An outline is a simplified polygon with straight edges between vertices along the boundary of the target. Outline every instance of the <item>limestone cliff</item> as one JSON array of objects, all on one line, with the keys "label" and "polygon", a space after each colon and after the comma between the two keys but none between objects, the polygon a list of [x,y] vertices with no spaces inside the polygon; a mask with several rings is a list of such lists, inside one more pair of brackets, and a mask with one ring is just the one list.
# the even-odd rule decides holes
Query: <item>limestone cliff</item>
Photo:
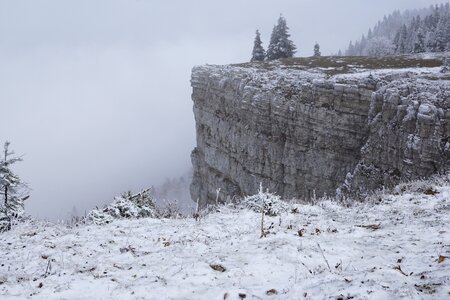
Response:
[{"label": "limestone cliff", "polygon": [[192,154],[194,173],[190,196],[202,204],[216,200],[218,193],[220,201],[255,193],[260,184],[286,199],[297,198],[307,199],[313,196],[333,195],[337,192],[364,192],[394,184],[401,180],[415,179],[446,171],[450,165],[450,77],[440,73],[441,60],[416,57],[400,57],[386,59],[364,58],[326,58],[294,59],[271,63],[258,63],[224,66],[201,66],[193,69],[192,79],[194,110],[197,134],[197,145]]}]

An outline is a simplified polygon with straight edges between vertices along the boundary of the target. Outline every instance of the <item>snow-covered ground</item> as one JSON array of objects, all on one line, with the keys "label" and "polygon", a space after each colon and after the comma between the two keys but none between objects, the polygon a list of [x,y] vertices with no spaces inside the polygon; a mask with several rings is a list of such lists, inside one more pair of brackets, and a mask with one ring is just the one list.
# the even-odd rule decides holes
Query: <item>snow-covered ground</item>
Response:
[{"label": "snow-covered ground", "polygon": [[81,299],[450,299],[450,184],[432,184],[426,182],[396,187],[397,195],[381,195],[372,197],[370,201],[347,208],[328,201],[322,201],[315,205],[293,205],[294,210],[275,217],[265,217],[264,222],[268,235],[261,238],[261,214],[249,210],[226,207],[199,219],[161,219],[120,220],[104,226],[86,225],[71,227],[40,222],[29,222],[0,235],[0,298]]}]

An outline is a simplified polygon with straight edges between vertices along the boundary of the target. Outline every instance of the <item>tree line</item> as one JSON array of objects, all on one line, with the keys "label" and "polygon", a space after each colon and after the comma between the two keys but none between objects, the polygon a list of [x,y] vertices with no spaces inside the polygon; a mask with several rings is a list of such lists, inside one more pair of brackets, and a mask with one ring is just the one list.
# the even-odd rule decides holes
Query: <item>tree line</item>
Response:
[{"label": "tree line", "polygon": [[383,19],[373,29],[369,29],[367,35],[363,35],[360,40],[350,43],[346,52],[347,56],[380,56],[398,54],[420,53],[425,52],[437,52],[450,51],[450,4],[447,3],[420,10],[406,11],[403,13],[396,11]]},{"label": "tree line", "polygon": [[[441,52],[450,51],[450,2],[445,4],[435,5],[423,9],[407,10],[403,12],[397,10],[385,17],[358,40],[354,42],[350,41],[347,49],[344,54],[348,56],[383,56],[399,54],[421,53],[426,52]],[[290,38],[289,28],[284,17],[280,16],[277,23],[273,29],[267,51],[264,49],[259,30],[256,30],[256,34],[252,54],[251,61],[255,62],[293,57],[297,49],[295,45]],[[316,42],[313,50],[314,56],[321,56],[320,45]],[[342,52],[339,50],[338,56],[342,56]]]}]

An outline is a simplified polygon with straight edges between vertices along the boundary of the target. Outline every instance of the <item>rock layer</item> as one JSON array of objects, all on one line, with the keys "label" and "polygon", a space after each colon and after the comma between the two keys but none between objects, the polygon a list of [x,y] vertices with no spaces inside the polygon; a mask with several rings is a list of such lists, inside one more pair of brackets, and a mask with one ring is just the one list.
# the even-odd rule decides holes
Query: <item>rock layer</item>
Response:
[{"label": "rock layer", "polygon": [[193,68],[192,77],[194,109],[197,134],[197,145],[192,154],[194,173],[190,196],[201,204],[254,194],[261,184],[286,199],[295,198],[307,199],[315,196],[332,195],[338,192],[359,193],[395,184],[399,181],[429,176],[448,169],[450,156],[450,91],[448,78],[438,75],[438,68],[421,68],[414,70],[376,71],[352,70],[351,74],[330,74],[329,70],[347,73],[351,71],[337,67],[333,69],[313,68],[307,69],[282,63],[277,65],[205,66]]}]

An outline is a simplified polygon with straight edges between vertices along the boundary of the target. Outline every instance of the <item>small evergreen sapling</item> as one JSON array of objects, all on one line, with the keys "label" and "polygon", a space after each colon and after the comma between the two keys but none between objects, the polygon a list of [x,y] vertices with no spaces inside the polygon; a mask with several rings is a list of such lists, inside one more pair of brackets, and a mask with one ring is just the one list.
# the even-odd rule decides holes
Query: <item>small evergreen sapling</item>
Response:
[{"label": "small evergreen sapling", "polygon": [[256,212],[260,213],[264,212],[265,215],[272,216],[277,216],[284,212],[288,210],[289,206],[286,202],[282,201],[280,196],[268,192],[268,189],[265,193],[261,183],[258,193],[254,195],[245,197],[242,202],[243,207],[247,208]]},{"label": "small evergreen sapling", "polygon": [[14,220],[20,220],[24,215],[24,201],[28,199],[27,188],[26,184],[22,182],[20,178],[11,170],[11,166],[15,163],[23,160],[18,157],[14,157],[14,152],[9,150],[10,142],[5,142],[3,154],[0,160],[0,192],[2,200],[0,204],[0,232],[3,231],[10,230]]},{"label": "small evergreen sapling", "polygon": [[141,192],[136,194],[132,194],[131,191],[124,193],[119,197],[115,197],[114,202],[102,209],[94,209],[88,214],[87,219],[97,225],[101,225],[110,223],[116,219],[132,219],[152,217],[157,217],[157,211],[153,199],[150,195],[150,189],[146,189]]},{"label": "small evergreen sapling", "polygon": [[443,64],[440,72],[443,73],[450,73],[450,65],[449,61],[447,57],[444,57],[443,60]]},{"label": "small evergreen sapling", "polygon": [[262,47],[262,43],[259,30],[256,30],[256,34],[254,42],[254,46],[253,48],[251,62],[260,61],[264,61],[266,54],[264,48]]}]

